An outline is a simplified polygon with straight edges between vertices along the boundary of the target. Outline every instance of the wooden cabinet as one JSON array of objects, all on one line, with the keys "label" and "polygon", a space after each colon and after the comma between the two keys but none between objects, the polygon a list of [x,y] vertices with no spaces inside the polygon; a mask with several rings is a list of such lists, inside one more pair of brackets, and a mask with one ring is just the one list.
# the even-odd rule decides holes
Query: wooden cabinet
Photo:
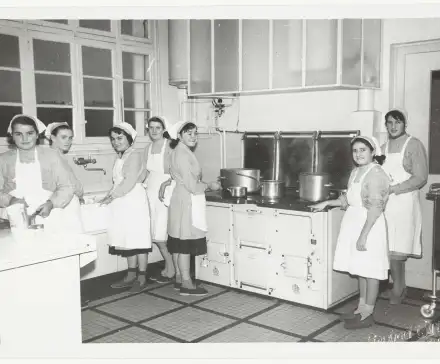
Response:
[{"label": "wooden cabinet", "polygon": [[306,90],[380,88],[381,20],[363,19],[269,20],[244,20],[191,20],[189,30],[190,49],[189,86],[189,95],[226,95],[288,90],[297,91]]},{"label": "wooden cabinet", "polygon": [[232,255],[231,239],[232,231],[232,213],[231,206],[226,204],[215,204],[207,203],[207,222],[208,226],[207,241],[207,252],[206,256],[196,256],[196,278],[199,279],[227,286],[231,286],[231,277],[232,265],[231,261]]}]

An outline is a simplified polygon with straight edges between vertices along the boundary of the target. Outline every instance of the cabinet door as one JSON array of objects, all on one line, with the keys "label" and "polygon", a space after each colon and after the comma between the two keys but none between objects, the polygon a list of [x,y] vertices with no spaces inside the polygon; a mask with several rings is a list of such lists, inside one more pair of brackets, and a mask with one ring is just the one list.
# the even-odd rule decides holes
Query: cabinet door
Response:
[{"label": "cabinet door", "polygon": [[318,20],[306,20],[306,78],[305,82],[306,86],[333,85],[337,83],[337,34],[338,24],[337,20],[332,20],[320,19]]},{"label": "cabinet door", "polygon": [[303,20],[273,20],[273,50],[272,54],[273,60],[273,72],[272,89],[280,89],[294,87],[300,87],[302,84],[302,68],[303,24]]},{"label": "cabinet door", "polygon": [[214,90],[216,93],[221,92],[225,92],[238,91],[239,87],[238,83],[239,65],[239,20],[226,19],[228,20],[214,20],[214,69],[215,73],[214,84]]},{"label": "cabinet door", "polygon": [[[211,71],[212,67],[211,48],[211,20],[190,20],[190,32],[189,36],[190,40],[190,71],[189,94],[208,94],[212,92],[212,82]],[[187,55],[183,54],[180,56],[184,57]]]},{"label": "cabinet door", "polygon": [[242,20],[242,90],[258,90],[269,89],[269,20]]},{"label": "cabinet door", "polygon": [[234,211],[233,218],[234,230],[233,228],[234,239],[236,243],[250,244],[256,246],[265,247],[269,245],[269,238],[273,214],[269,214],[271,209],[264,209],[251,206],[246,207],[237,207]]},{"label": "cabinet door", "polygon": [[99,234],[91,234],[96,237],[97,253],[97,259],[82,268],[81,269],[81,280],[87,279],[104,275],[116,272],[118,267],[118,263],[117,256],[109,254],[108,239],[106,233],[101,233]]}]

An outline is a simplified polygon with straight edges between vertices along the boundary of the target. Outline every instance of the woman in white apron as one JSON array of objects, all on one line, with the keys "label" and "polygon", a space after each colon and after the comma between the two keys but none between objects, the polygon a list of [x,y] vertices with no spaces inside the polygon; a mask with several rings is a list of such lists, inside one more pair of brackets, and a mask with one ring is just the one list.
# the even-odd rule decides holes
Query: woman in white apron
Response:
[{"label": "woman in white apron", "polygon": [[[199,163],[192,150],[197,145],[197,128],[195,124],[188,122],[179,122],[171,128],[169,133],[173,139],[169,145],[173,150],[170,160],[170,173],[176,184],[172,194],[169,207],[168,230],[168,251],[173,254],[173,260],[177,263],[175,288],[180,289],[180,294],[202,296],[208,293],[203,287],[197,287],[190,277],[190,255],[203,255],[207,253],[206,234],[207,230],[206,221],[206,204],[204,192],[208,189],[219,190],[221,185],[217,182],[202,183],[202,173]],[[171,179],[162,184],[159,198],[163,199],[164,187],[170,184]]]},{"label": "woman in white apron", "polygon": [[145,150],[145,162],[148,175],[145,184],[146,189],[150,206],[150,211],[152,235],[152,240],[158,247],[165,261],[165,267],[163,271],[156,276],[151,276],[150,279],[159,283],[166,283],[172,281],[175,275],[175,270],[172,256],[169,252],[167,246],[167,241],[168,235],[167,231],[168,217],[168,207],[164,202],[159,200],[159,190],[162,183],[170,178],[169,169],[169,162],[171,151],[168,140],[169,136],[166,131],[166,122],[164,118],[160,117],[153,117],[148,120],[148,130],[149,136],[152,142]]},{"label": "woman in white apron", "polygon": [[128,273],[122,280],[112,284],[112,288],[118,288],[131,287],[131,292],[140,292],[146,289],[149,282],[146,275],[148,260],[148,254],[151,250],[150,217],[148,198],[142,184],[146,176],[146,170],[143,164],[141,155],[134,150],[133,144],[137,134],[130,124],[124,122],[113,127],[109,131],[110,141],[117,154],[113,170],[113,187],[100,204],[109,204],[110,214],[108,233],[110,249],[110,253],[126,257],[128,261]]},{"label": "woman in white apron", "polygon": [[70,126],[65,122],[56,122],[48,125],[45,132],[45,136],[49,141],[51,148],[59,152],[60,155],[65,162],[67,167],[71,170],[73,176],[75,176],[75,193],[70,204],[63,210],[64,218],[68,224],[72,227],[69,229],[81,233],[84,231],[81,218],[81,213],[80,204],[83,199],[84,190],[81,182],[76,177],[66,158],[68,152],[69,152],[72,145],[73,137],[73,132]]},{"label": "woman in white apron", "polygon": [[335,252],[333,269],[338,271],[347,272],[352,275],[357,276],[359,280],[360,296],[358,307],[354,312],[343,316],[345,323],[345,328],[350,329],[366,328],[374,324],[373,313],[379,290],[379,281],[387,279],[389,266],[387,240],[386,224],[383,212],[389,193],[389,179],[379,164],[383,162],[384,158],[381,154],[380,146],[376,139],[371,137],[359,136],[352,141],[353,158],[357,167],[352,172],[348,184],[347,194],[336,200],[325,201],[312,206],[313,210],[319,211],[328,206],[340,206],[347,209],[342,221]]},{"label": "woman in white apron", "polygon": [[[39,139],[46,127],[41,121],[34,117],[26,115],[17,115],[11,120],[8,130],[8,136],[9,142],[13,147],[10,151],[3,153],[0,157],[0,207],[6,207],[16,203],[22,203],[26,205],[27,215],[35,217],[35,224],[43,224],[45,232],[69,232],[76,233],[76,225],[64,218],[63,209],[69,209],[75,190],[75,177],[57,152],[49,148],[39,146]],[[72,216],[74,220],[80,216]]]},{"label": "woman in white apron", "polygon": [[387,128],[389,140],[382,148],[386,158],[383,169],[389,176],[391,181],[390,196],[385,211],[387,222],[390,256],[391,276],[393,280],[392,290],[387,292],[390,304],[397,304],[401,303],[406,294],[405,271],[405,263],[408,256],[421,257],[422,251],[421,237],[422,231],[422,217],[419,190],[427,182],[428,174],[428,162],[425,148],[420,140],[406,134],[407,116],[403,110],[394,109],[385,114],[385,124]]}]

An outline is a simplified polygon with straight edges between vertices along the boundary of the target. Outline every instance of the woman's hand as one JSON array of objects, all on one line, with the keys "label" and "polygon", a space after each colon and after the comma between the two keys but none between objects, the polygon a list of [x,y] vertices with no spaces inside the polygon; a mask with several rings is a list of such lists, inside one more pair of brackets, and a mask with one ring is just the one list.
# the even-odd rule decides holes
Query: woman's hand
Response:
[{"label": "woman's hand", "polygon": [[108,195],[106,196],[99,202],[100,206],[107,205],[111,202],[112,202],[113,198],[111,195]]},{"label": "woman's hand", "polygon": [[168,180],[162,183],[159,190],[158,197],[161,202],[164,202],[164,198],[165,192],[167,187],[171,185],[172,181],[171,179]]},{"label": "woman's hand", "polygon": [[41,205],[36,209],[36,213],[42,217],[45,218],[49,216],[53,208],[53,203],[50,201],[46,201],[45,203]]},{"label": "woman's hand", "polygon": [[389,188],[389,192],[390,196],[391,194],[395,194],[395,189],[396,185],[390,185]]},{"label": "woman's hand", "polygon": [[215,181],[207,183],[207,186],[209,190],[213,191],[217,191],[221,189],[221,184],[219,182]]},{"label": "woman's hand", "polygon": [[86,204],[85,203],[84,197],[79,197],[79,201],[80,205]]},{"label": "woman's hand", "polygon": [[26,208],[27,206],[28,208],[28,205],[24,199],[20,198],[12,197],[10,201],[9,206],[16,204],[24,204]]},{"label": "woman's hand", "polygon": [[362,234],[358,239],[356,245],[356,249],[359,251],[366,251],[366,236],[365,238]]},{"label": "woman's hand", "polygon": [[314,212],[323,211],[328,205],[328,201],[324,201],[310,206],[308,207]]}]

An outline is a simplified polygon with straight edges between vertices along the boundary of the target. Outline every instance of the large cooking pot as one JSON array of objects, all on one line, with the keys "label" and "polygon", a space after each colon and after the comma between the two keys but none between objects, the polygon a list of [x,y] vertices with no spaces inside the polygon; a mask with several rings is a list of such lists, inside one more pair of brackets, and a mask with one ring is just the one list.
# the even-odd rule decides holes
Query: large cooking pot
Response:
[{"label": "large cooking pot", "polygon": [[222,188],[226,190],[232,187],[246,187],[247,193],[251,193],[258,192],[260,188],[260,170],[256,169],[240,168],[229,168],[227,169],[221,169],[219,178],[221,183]]},{"label": "large cooking pot", "polygon": [[326,173],[315,173],[301,172],[299,178],[299,193],[300,199],[307,201],[314,202],[319,202],[328,199],[330,191],[329,189],[332,185],[330,182],[330,175]]}]

